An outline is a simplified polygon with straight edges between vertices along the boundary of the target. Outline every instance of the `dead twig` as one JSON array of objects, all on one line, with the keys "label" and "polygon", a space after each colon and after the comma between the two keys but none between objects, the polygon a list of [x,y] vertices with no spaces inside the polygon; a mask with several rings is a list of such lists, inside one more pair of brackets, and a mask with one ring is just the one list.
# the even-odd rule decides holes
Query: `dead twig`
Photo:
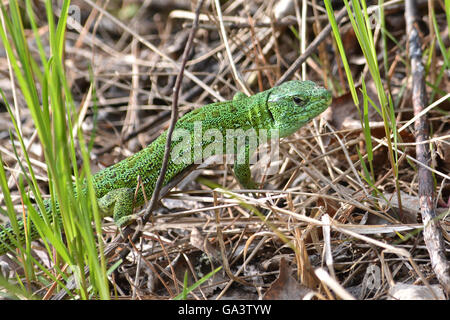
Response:
[{"label": "dead twig", "polygon": [[[418,192],[420,207],[424,228],[424,240],[429,253],[432,267],[439,281],[448,294],[450,291],[450,267],[446,258],[443,238],[435,210],[435,199],[433,178],[431,172],[423,166],[418,166],[418,182],[419,188]],[[425,71],[421,60],[422,54],[419,36],[416,23],[417,18],[417,2],[410,0],[405,1],[405,16],[408,39],[409,55],[411,62],[412,84],[412,97],[414,113],[416,115],[422,112],[425,107],[427,100],[425,86]],[[416,155],[419,162],[429,166],[431,162],[430,149],[428,144],[422,142],[429,139],[429,128],[426,113],[416,119],[414,123],[416,146]]]},{"label": "dead twig", "polygon": [[[159,176],[157,181],[149,204],[142,219],[143,226],[148,222],[157,202],[159,199],[161,189],[165,176],[170,154],[170,147],[172,140],[172,136],[178,117],[178,100],[185,67],[189,54],[191,50],[193,41],[198,24],[198,16],[204,0],[200,0],[196,9],[196,18],[194,21],[193,27],[190,33],[183,55],[179,73],[176,79],[174,90],[174,93],[172,105],[171,120],[167,135],[164,156]],[[143,233],[140,231],[135,233],[131,240],[133,242],[137,241]],[[120,255],[121,258],[125,258],[128,254],[130,250],[129,248],[125,248]]]}]

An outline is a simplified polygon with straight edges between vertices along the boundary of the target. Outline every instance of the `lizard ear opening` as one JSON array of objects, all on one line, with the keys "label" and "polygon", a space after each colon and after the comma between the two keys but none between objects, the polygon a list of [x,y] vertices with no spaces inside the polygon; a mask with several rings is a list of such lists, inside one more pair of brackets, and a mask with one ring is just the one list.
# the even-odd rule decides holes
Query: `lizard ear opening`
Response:
[{"label": "lizard ear opening", "polygon": [[273,115],[272,111],[270,107],[269,108],[268,106],[267,111],[272,121],[272,123],[275,123],[275,119]]}]

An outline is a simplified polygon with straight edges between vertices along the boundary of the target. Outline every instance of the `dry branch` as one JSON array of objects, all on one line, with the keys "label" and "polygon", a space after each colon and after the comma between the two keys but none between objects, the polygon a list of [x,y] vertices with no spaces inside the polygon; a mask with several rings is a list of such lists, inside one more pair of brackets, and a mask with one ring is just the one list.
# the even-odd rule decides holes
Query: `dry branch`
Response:
[{"label": "dry branch", "polygon": [[[170,154],[170,147],[172,140],[172,136],[178,117],[178,99],[184,72],[184,69],[186,64],[192,47],[193,41],[198,25],[198,17],[204,0],[199,0],[196,10],[196,15],[182,58],[180,70],[175,83],[170,125],[167,134],[164,156],[159,176],[156,182],[154,190],[149,204],[142,219],[143,225],[144,225],[148,222],[157,202],[159,199],[161,189],[165,176]],[[132,237],[131,242],[137,241],[142,236],[142,231],[139,231]],[[120,254],[121,258],[125,258],[128,254],[130,249],[126,247]]]},{"label": "dry branch", "polygon": [[[450,291],[450,267],[446,258],[443,238],[438,219],[435,210],[435,203],[434,184],[431,171],[422,166],[418,166],[418,182],[419,188],[418,192],[421,212],[424,229],[424,240],[429,253],[432,267],[439,281],[448,294]],[[410,0],[405,1],[405,17],[407,29],[409,55],[411,62],[412,84],[412,97],[414,113],[416,115],[422,112],[426,105],[427,99],[425,84],[425,71],[421,60],[422,54],[416,20],[418,19],[416,1]],[[419,162],[429,166],[431,161],[429,144],[423,142],[429,140],[429,132],[428,119],[426,113],[422,116],[417,118],[414,124],[416,144],[416,155]]]}]

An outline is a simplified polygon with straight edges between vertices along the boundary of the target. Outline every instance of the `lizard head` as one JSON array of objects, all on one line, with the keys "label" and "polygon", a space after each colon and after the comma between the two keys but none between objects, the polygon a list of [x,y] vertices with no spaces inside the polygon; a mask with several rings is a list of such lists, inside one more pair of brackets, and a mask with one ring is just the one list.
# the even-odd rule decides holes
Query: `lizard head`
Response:
[{"label": "lizard head", "polygon": [[311,81],[302,81],[295,80],[286,82],[279,86],[273,88],[268,95],[267,102],[268,109],[272,116],[274,121],[274,128],[279,130],[279,136],[284,137],[288,136],[295,132],[304,125],[328,108],[332,99],[331,92]]}]

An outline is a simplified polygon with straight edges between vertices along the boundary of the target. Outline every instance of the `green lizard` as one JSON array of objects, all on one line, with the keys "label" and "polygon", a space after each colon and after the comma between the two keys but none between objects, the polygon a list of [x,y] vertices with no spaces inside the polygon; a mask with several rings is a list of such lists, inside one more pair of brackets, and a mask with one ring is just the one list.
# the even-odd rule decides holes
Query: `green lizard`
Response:
[{"label": "green lizard", "polygon": [[[191,135],[192,146],[185,146],[189,153],[188,161],[175,161],[177,156],[170,157],[163,185],[166,184],[194,161],[193,150],[199,146],[203,151],[210,142],[201,140],[197,143],[194,134],[196,126],[201,125],[201,134],[210,129],[217,129],[224,137],[230,129],[255,130],[257,136],[261,130],[277,130],[277,136],[285,137],[295,132],[326,109],[331,102],[331,93],[327,90],[310,81],[301,81],[293,80],[249,97],[241,93],[236,94],[233,100],[209,104],[186,114],[178,120],[175,129]],[[139,178],[143,185],[146,198],[150,198],[160,171],[165,147],[167,132],[163,132],[154,142],[144,149],[118,163],[104,169],[93,175],[93,182],[100,211],[103,215],[112,215],[117,226],[121,227],[130,223],[134,217],[133,212],[134,208],[143,205],[145,198],[141,187],[135,192]],[[222,149],[222,153],[243,154],[243,161],[236,161],[240,158],[235,156],[234,171],[237,179],[243,187],[250,189],[257,188],[250,175],[249,161],[250,155],[250,149],[247,140],[240,150],[236,147],[231,150]],[[15,235],[10,225],[0,226],[0,256],[15,248],[17,241],[12,241],[11,238],[18,237],[23,244],[25,240],[25,234],[23,226],[23,221],[19,219],[20,235]],[[52,210],[50,200],[44,200],[45,210],[44,214],[51,218]],[[29,238],[34,241],[40,236],[32,223]],[[177,143],[174,138],[171,149],[175,147]],[[55,215],[59,218],[57,205]]]}]

